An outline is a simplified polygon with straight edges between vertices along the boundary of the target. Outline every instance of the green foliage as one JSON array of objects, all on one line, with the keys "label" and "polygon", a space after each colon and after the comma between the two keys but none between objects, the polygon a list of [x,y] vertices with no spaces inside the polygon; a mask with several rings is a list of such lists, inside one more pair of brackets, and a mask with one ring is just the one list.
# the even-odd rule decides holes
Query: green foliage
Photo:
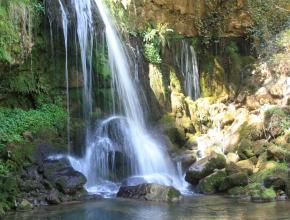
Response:
[{"label": "green foliage", "polygon": [[169,32],[173,32],[173,30],[168,28],[168,24],[162,24],[158,23],[156,27],[157,28],[148,27],[146,31],[141,35],[143,35],[144,45],[144,50],[145,56],[148,61],[153,64],[160,64],[162,61],[160,53],[161,53],[161,48],[165,46],[167,41],[167,37]]},{"label": "green foliage", "polygon": [[145,43],[144,46],[144,50],[145,56],[148,61],[153,64],[160,64],[162,60],[160,54],[160,52],[158,46],[153,43]]},{"label": "green foliage", "polygon": [[7,176],[8,175],[10,171],[10,167],[9,164],[7,164],[3,161],[0,159],[0,176]]},{"label": "green foliage", "polygon": [[32,134],[35,134],[42,129],[49,128],[54,129],[58,131],[63,130],[65,125],[66,115],[65,111],[61,108],[55,105],[43,105],[40,109],[26,111],[19,109],[14,109],[0,108],[0,122],[1,120],[0,129],[0,143],[23,142],[23,133],[27,131],[32,132]]},{"label": "green foliage", "polygon": [[16,177],[11,176],[7,177],[4,177],[0,176],[0,216],[10,209],[15,205],[15,201],[17,197],[19,194],[19,190]]}]

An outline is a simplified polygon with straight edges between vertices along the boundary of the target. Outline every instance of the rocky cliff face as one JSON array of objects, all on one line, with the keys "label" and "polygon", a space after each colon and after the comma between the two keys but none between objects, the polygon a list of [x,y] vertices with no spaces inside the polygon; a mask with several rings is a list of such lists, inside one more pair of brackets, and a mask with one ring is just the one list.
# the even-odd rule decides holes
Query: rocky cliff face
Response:
[{"label": "rocky cliff face", "polygon": [[213,0],[215,1],[198,0],[194,1],[190,0],[181,0],[177,1],[173,0],[161,0],[131,1],[117,0],[117,2],[121,2],[124,8],[129,11],[129,20],[133,20],[138,27],[142,27],[149,23],[155,24],[160,23],[168,23],[170,28],[174,29],[178,33],[187,36],[206,35],[211,34],[210,31],[218,28],[218,36],[241,36],[245,34],[248,28],[253,25],[251,18],[249,14],[247,0],[235,0],[231,1]]}]

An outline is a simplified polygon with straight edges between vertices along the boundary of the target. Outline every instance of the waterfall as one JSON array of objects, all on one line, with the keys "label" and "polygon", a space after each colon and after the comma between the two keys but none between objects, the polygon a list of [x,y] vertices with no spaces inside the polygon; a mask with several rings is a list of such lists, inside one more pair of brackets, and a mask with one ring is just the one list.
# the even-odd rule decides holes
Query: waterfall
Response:
[{"label": "waterfall", "polygon": [[181,51],[176,60],[178,66],[184,78],[184,83],[185,95],[189,96],[194,100],[198,99],[199,98],[201,94],[200,90],[199,75],[196,53],[192,45],[188,41],[184,39],[181,43]]},{"label": "waterfall", "polygon": [[178,188],[183,187],[182,182],[177,173],[176,168],[173,164],[166,150],[166,146],[159,143],[147,129],[143,109],[139,99],[139,94],[134,79],[138,78],[136,63],[130,60],[128,53],[121,40],[114,25],[107,9],[101,0],[94,0],[95,5],[89,0],[77,1],[79,0],[71,0],[76,16],[76,25],[81,57],[84,88],[84,96],[83,100],[85,108],[85,120],[91,120],[90,115],[92,111],[92,51],[95,33],[92,12],[98,11],[101,18],[104,24],[109,61],[112,74],[113,93],[117,96],[112,98],[116,103],[115,110],[110,117],[98,123],[95,132],[87,132],[86,150],[85,154],[81,159],[69,155],[69,159],[73,167],[84,174],[87,178],[87,182],[86,187],[88,191],[108,195],[115,194],[121,183],[125,181],[127,185],[133,185],[139,183],[156,183],[174,186]]}]

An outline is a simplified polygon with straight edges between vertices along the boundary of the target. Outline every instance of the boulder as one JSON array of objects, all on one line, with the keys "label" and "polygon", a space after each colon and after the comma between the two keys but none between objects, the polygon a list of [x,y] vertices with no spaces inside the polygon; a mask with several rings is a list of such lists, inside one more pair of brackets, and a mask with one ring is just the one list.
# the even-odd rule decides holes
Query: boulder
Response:
[{"label": "boulder", "polygon": [[227,176],[223,182],[219,187],[219,191],[225,191],[231,188],[239,186],[246,186],[249,182],[247,173],[243,172],[240,172],[232,174],[228,176]]},{"label": "boulder", "polygon": [[149,201],[166,202],[173,202],[180,201],[182,198],[181,193],[176,189],[174,187],[161,185],[159,184],[153,184],[145,183],[147,184],[142,184],[135,186],[122,186],[117,194],[117,198],[118,197],[133,199],[137,199]]},{"label": "boulder", "polygon": [[219,191],[219,188],[220,186],[224,181],[226,177],[227,176],[225,171],[224,170],[220,170],[206,177],[201,180],[200,181],[197,188],[199,192],[206,194],[213,194]]},{"label": "boulder", "polygon": [[86,182],[86,178],[83,174],[79,172],[74,170],[67,159],[61,159],[59,160],[48,160],[44,162],[43,167],[43,171],[44,177],[52,183],[53,183],[56,188],[66,194],[74,194],[79,191],[82,190]]},{"label": "boulder", "polygon": [[224,156],[220,154],[214,153],[212,153],[212,154],[200,160],[199,160],[190,167],[186,173],[185,180],[193,185],[197,185],[201,179],[211,174],[217,169],[221,169],[225,168],[226,164],[226,160]]},{"label": "boulder", "polygon": [[237,152],[239,157],[243,160],[245,160],[254,156],[255,155],[253,150],[252,148],[253,144],[250,140],[244,139],[242,139],[240,143],[238,148],[238,152]]}]

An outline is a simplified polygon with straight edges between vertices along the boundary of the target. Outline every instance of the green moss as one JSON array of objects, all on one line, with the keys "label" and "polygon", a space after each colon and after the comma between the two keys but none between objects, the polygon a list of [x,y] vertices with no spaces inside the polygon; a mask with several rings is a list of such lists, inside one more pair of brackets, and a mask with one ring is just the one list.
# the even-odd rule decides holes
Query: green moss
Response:
[{"label": "green moss", "polygon": [[217,156],[210,159],[208,163],[206,165],[203,171],[204,175],[205,176],[211,173],[216,169],[221,169],[225,168],[226,164],[226,160],[224,156],[225,155],[217,154]]},{"label": "green moss", "polygon": [[208,176],[201,180],[198,187],[201,192],[207,194],[212,194],[218,191],[220,186],[225,180],[226,176],[227,176],[225,171],[218,171]]},{"label": "green moss", "polygon": [[177,190],[173,188],[170,188],[168,192],[168,197],[170,202],[171,201],[176,198],[179,198],[181,195],[181,193]]}]

